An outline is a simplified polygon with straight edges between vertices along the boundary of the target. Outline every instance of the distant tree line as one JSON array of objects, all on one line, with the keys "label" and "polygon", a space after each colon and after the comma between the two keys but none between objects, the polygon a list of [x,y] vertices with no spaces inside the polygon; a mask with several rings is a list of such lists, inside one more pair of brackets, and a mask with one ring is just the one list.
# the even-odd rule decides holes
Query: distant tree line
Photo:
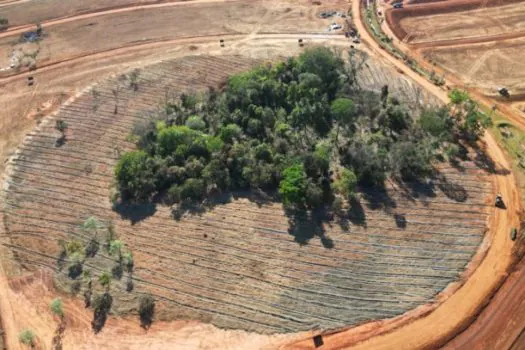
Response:
[{"label": "distant tree line", "polygon": [[457,140],[461,133],[476,139],[490,121],[478,110],[477,106],[464,92],[453,90],[451,106],[426,110],[418,115],[390,94],[387,85],[378,93],[361,89],[356,78],[355,64],[349,64],[328,48],[309,48],[301,55],[276,64],[267,64],[231,77],[221,92],[214,89],[199,95],[181,95],[179,102],[166,104],[162,115],[137,125],[134,130],[138,150],[123,154],[114,172],[121,200],[135,202],[148,201],[159,195],[171,202],[202,200],[211,194],[227,191],[255,189],[278,192],[286,206],[312,208],[332,204],[335,198],[348,198],[354,195],[357,185],[382,186],[389,175],[407,180],[421,178],[431,174],[436,156],[454,157],[458,152]]}]

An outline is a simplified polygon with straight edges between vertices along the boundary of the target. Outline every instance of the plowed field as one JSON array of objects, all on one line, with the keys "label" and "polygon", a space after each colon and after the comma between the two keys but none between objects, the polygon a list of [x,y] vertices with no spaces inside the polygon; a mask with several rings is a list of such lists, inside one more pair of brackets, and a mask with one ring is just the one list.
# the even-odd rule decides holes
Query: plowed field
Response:
[{"label": "plowed field", "polygon": [[[158,314],[159,319],[195,319],[212,323],[223,328],[234,328],[267,333],[295,332],[316,327],[330,329],[398,315],[432,300],[450,283],[457,280],[482,242],[492,208],[492,180],[480,157],[473,155],[458,167],[441,166],[440,175],[427,184],[390,184],[385,191],[362,191],[360,204],[355,204],[346,218],[329,223],[324,218],[310,217],[288,218],[280,205],[239,194],[204,213],[184,215],[180,220],[173,219],[170,209],[162,206],[143,207],[141,211],[112,211],[109,199],[113,168],[120,153],[134,146],[126,140],[132,126],[160,103],[166,94],[203,90],[210,86],[217,86],[229,74],[247,69],[258,62],[244,58],[196,56],[155,65],[141,71],[138,92],[131,90],[119,76],[106,81],[95,87],[101,96],[95,102],[93,93],[86,92],[74,102],[61,108],[57,117],[69,123],[68,140],[62,147],[55,147],[54,119],[47,119],[27,138],[13,162],[7,191],[5,220],[10,248],[19,262],[28,269],[43,268],[55,270],[59,238],[87,240],[77,228],[89,215],[114,221],[119,235],[135,254],[135,290],[131,295],[124,292],[123,283],[114,283],[115,311],[125,311],[136,304],[136,296],[151,292],[161,303]],[[365,73],[369,85],[381,86],[378,77],[393,74],[391,70],[375,70]],[[119,90],[118,113],[114,115],[115,103],[113,92]]]},{"label": "plowed field", "polygon": [[471,1],[455,0],[408,5],[405,9],[386,9],[387,23],[392,32],[400,41],[400,45],[411,51],[411,55],[422,57],[433,65],[434,70],[452,74],[449,84],[460,83],[454,78],[459,78],[461,83],[477,89],[487,96],[498,97],[498,88],[505,87],[510,93],[512,99],[499,98],[498,102],[515,108],[514,112],[523,112],[521,107],[524,100],[525,87],[523,83],[525,68],[522,63],[522,56],[525,34],[524,20],[525,16],[525,2],[520,0],[475,0]]}]

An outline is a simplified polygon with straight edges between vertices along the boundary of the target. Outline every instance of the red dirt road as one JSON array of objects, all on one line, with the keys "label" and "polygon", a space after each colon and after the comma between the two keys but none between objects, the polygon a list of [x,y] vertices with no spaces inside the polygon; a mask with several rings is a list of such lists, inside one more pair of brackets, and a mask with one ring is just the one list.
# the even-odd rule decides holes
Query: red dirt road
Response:
[{"label": "red dirt road", "polygon": [[444,346],[444,349],[472,349],[476,348],[491,349],[521,349],[525,348],[525,343],[523,337],[518,338],[525,327],[525,289],[525,260],[523,260],[516,266],[516,270],[512,273],[501,288],[473,324]]}]

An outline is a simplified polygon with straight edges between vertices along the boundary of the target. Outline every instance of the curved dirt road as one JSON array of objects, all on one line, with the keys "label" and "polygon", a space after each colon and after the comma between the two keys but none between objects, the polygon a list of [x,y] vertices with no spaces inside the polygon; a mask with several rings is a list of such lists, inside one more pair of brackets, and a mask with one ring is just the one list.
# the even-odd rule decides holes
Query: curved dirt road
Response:
[{"label": "curved dirt road", "polygon": [[[494,187],[506,200],[508,206],[507,210],[497,210],[491,219],[489,232],[491,245],[485,258],[471,276],[460,289],[427,315],[400,325],[389,325],[387,321],[364,326],[329,335],[323,337],[326,349],[371,349],[375,350],[436,348],[445,343],[452,337],[470,324],[507,276],[507,270],[513,261],[512,249],[514,245],[509,236],[510,228],[519,227],[519,213],[521,209],[519,193],[510,165],[502,151],[492,136],[488,132],[484,138],[488,154],[496,164],[498,171],[494,178]],[[445,103],[448,103],[447,93],[429,82],[382,49],[378,45],[367,31],[360,17],[360,1],[354,0],[352,6],[355,24],[363,39],[370,47],[374,54],[381,56],[399,70],[419,83]],[[314,346],[311,338],[284,347],[291,349],[312,349]],[[382,334],[385,325],[392,331]]]}]

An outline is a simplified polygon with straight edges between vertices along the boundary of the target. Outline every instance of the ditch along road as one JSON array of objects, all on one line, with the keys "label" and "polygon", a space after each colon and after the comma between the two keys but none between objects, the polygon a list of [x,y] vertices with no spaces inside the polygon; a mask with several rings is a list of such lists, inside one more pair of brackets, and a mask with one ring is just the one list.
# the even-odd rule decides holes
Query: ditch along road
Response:
[{"label": "ditch along road", "polygon": [[[510,171],[511,164],[491,134],[487,132],[483,138],[487,153],[495,163],[498,171],[493,176],[494,190],[502,194],[507,206],[506,210],[495,209],[489,221],[488,242],[489,246],[485,256],[467,280],[453,293],[431,305],[423,306],[396,319],[374,322],[339,332],[323,335],[324,349],[371,349],[375,350],[439,348],[468,327],[476,320],[474,324],[450,343],[451,348],[473,348],[489,339],[504,338],[506,334],[517,333],[513,339],[520,335],[521,329],[508,329],[504,333],[505,325],[512,324],[506,311],[517,318],[525,312],[525,298],[513,299],[512,295],[525,295],[525,261],[519,264],[520,269],[508,279],[492,301],[492,298],[505,281],[515,260],[515,243],[510,240],[510,229],[519,227],[521,207],[519,191],[515,178]],[[393,66],[401,73],[409,77],[431,92],[444,103],[450,102],[446,91],[436,86],[410,69],[402,61],[398,60],[382,49],[368,32],[361,17],[361,0],[352,0],[352,7],[355,25],[361,36],[362,41],[373,55],[383,59]],[[285,349],[313,349],[312,333],[310,337],[283,347]],[[525,334],[517,340],[525,343]],[[490,328],[478,333],[477,332],[484,327]],[[510,347],[496,347],[491,348],[505,349]],[[523,121],[517,125],[523,127]]]}]

